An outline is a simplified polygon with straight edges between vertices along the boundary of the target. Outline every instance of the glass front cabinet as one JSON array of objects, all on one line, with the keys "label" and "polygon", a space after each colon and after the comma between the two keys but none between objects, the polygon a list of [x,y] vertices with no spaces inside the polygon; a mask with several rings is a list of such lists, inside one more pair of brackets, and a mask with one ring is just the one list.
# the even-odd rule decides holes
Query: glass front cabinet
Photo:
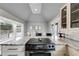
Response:
[{"label": "glass front cabinet", "polygon": [[73,28],[79,28],[79,3],[72,3],[70,8],[71,12],[70,11],[71,15],[71,25],[70,23],[72,29]]},{"label": "glass front cabinet", "polygon": [[64,6],[61,10],[61,26],[62,28],[66,28],[67,26],[67,6]]},{"label": "glass front cabinet", "polygon": [[60,10],[61,23],[61,27],[62,29],[73,28],[71,29],[75,28],[79,28],[79,3],[67,3],[69,4],[65,4]]}]

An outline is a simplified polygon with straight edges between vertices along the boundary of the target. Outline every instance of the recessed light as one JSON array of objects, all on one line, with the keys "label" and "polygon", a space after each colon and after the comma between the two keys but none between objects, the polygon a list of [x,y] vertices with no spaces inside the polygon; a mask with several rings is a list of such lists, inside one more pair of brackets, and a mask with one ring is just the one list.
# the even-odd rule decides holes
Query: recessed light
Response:
[{"label": "recessed light", "polygon": [[30,3],[29,6],[30,4],[31,11],[35,14],[37,14],[41,12],[41,7],[42,7],[40,3],[35,4],[34,2],[34,4]]},{"label": "recessed light", "polygon": [[36,12],[38,9],[35,9]]},{"label": "recessed light", "polygon": [[30,26],[31,31],[32,30],[32,26]]}]

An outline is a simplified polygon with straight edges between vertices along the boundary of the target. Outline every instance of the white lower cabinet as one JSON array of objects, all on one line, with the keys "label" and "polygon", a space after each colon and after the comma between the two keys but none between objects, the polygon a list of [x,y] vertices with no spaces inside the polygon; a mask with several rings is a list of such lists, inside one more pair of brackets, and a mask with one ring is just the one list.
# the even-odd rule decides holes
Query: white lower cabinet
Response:
[{"label": "white lower cabinet", "polygon": [[12,45],[7,45],[9,46],[3,45],[2,48],[1,52],[2,50],[2,56],[24,56],[25,54],[25,47],[24,46]]},{"label": "white lower cabinet", "polygon": [[23,46],[2,46],[2,50],[5,51],[24,51],[25,47]]},{"label": "white lower cabinet", "polygon": [[66,49],[65,45],[56,45],[55,48],[55,52],[54,50],[52,55],[55,56],[64,56],[66,53]]},{"label": "white lower cabinet", "polygon": [[79,50],[77,50],[74,48],[68,47],[69,56],[79,56]]},{"label": "white lower cabinet", "polygon": [[0,57],[1,55],[1,44],[0,46]]},{"label": "white lower cabinet", "polygon": [[24,56],[25,53],[23,52],[5,52],[1,55],[6,56]]},{"label": "white lower cabinet", "polygon": [[[3,45],[1,49],[3,50],[1,50],[2,54],[1,52],[2,56],[24,56],[25,54],[25,47],[24,46],[20,46],[16,45],[18,46],[14,45]],[[58,44],[56,45],[55,46],[55,51],[51,51],[51,56],[64,56],[66,53],[66,46],[62,44],[60,44],[62,45]],[[69,52],[70,54],[72,53],[70,52]]]}]

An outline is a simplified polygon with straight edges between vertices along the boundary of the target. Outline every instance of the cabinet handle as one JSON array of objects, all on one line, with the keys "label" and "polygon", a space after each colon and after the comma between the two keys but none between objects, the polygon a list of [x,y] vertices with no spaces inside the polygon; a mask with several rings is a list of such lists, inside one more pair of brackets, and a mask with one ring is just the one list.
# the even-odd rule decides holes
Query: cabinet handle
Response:
[{"label": "cabinet handle", "polygon": [[12,49],[12,48],[7,49],[10,50],[17,50],[17,48]]},{"label": "cabinet handle", "polygon": [[19,56],[16,54],[12,55],[7,55],[10,56]]}]

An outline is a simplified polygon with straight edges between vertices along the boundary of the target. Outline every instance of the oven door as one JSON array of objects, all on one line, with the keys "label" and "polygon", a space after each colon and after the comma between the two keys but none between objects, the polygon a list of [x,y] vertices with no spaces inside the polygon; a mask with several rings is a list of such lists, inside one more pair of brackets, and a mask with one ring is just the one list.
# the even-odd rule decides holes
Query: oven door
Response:
[{"label": "oven door", "polygon": [[51,56],[51,53],[46,53],[42,52],[38,52],[36,53],[30,53],[30,56]]}]

